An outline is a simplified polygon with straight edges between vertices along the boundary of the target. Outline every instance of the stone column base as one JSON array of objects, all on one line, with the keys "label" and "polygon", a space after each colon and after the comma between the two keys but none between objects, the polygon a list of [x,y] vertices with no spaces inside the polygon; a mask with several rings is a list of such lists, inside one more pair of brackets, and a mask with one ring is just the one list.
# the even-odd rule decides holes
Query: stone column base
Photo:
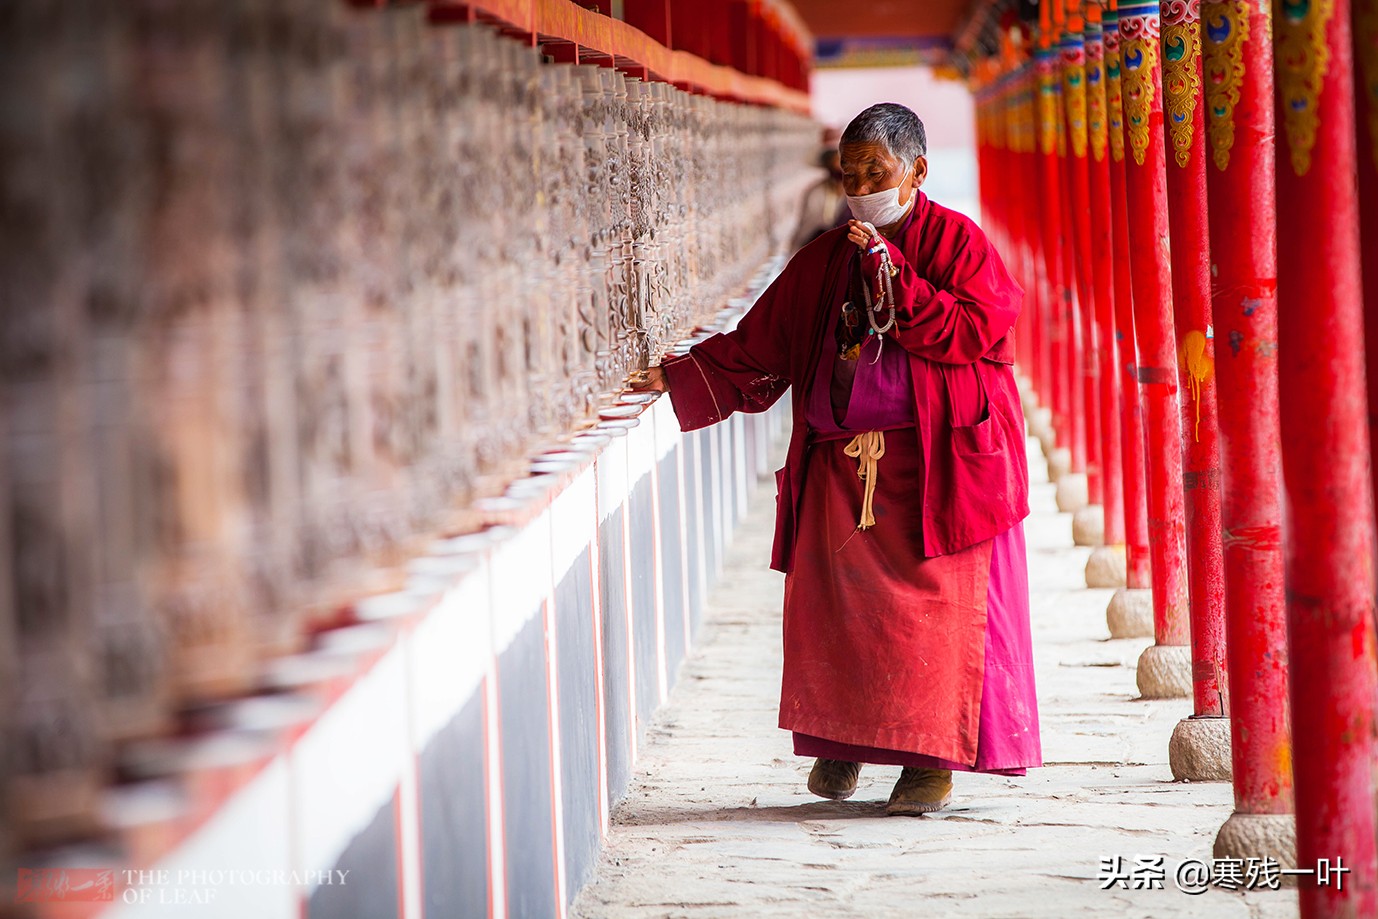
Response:
[{"label": "stone column base", "polygon": [[1142,698],[1156,699],[1190,698],[1192,691],[1191,647],[1184,645],[1154,645],[1145,649],[1137,663],[1136,682]]},{"label": "stone column base", "polygon": [[1051,424],[1050,419],[1044,416],[1046,409],[1038,409],[1029,425],[1030,431],[1038,440],[1045,458],[1051,455],[1056,448],[1056,433]]},{"label": "stone column base", "polygon": [[1112,638],[1152,638],[1154,633],[1152,594],[1150,589],[1131,589],[1126,587],[1116,591],[1107,608],[1107,624]]},{"label": "stone column base", "polygon": [[1126,550],[1124,546],[1102,546],[1095,548],[1088,559],[1085,570],[1087,588],[1119,588],[1126,586],[1127,576]]},{"label": "stone column base", "polygon": [[[1230,858],[1247,860],[1251,858],[1274,858],[1284,869],[1296,868],[1296,842],[1295,817],[1291,814],[1245,814],[1236,811],[1221,827],[1214,842],[1213,854],[1216,859]],[[1295,886],[1296,875],[1283,875],[1284,885]]]},{"label": "stone column base", "polygon": [[1228,717],[1190,717],[1180,721],[1175,727],[1169,743],[1169,763],[1175,779],[1197,782],[1208,781],[1230,781],[1232,777],[1230,723]]},{"label": "stone column base", "polygon": [[1055,483],[1060,478],[1070,472],[1070,449],[1063,447],[1054,447],[1050,450],[1044,449],[1047,456],[1047,464],[1048,480]]},{"label": "stone column base", "polygon": [[[1088,502],[1088,487],[1086,473],[1067,472],[1059,477],[1056,481],[1056,503],[1059,511],[1065,513],[1071,513],[1086,507]],[[1052,464],[1050,459],[1050,469]]]},{"label": "stone column base", "polygon": [[1072,527],[1074,545],[1088,547],[1097,547],[1104,544],[1104,510],[1101,505],[1089,504],[1074,512]]}]

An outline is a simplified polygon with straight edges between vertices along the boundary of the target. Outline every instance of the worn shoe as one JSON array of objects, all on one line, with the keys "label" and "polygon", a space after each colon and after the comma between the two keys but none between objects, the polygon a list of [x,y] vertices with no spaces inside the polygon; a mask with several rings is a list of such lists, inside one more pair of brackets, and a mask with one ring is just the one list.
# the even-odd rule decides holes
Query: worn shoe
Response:
[{"label": "worn shoe", "polygon": [[860,769],[860,763],[817,758],[808,778],[808,788],[814,795],[835,800],[845,800],[853,794],[856,788]]},{"label": "worn shoe", "polygon": [[905,767],[891,794],[886,810],[888,815],[920,815],[938,810],[950,802],[953,787],[951,770]]}]

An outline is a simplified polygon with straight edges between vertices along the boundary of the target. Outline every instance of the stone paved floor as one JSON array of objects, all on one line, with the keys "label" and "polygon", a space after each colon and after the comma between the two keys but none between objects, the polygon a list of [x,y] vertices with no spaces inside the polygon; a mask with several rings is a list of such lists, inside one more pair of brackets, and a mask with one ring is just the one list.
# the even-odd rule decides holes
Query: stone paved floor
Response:
[{"label": "stone paved floor", "polygon": [[[1034,512],[1026,524],[1031,574],[1032,611],[1045,766],[1022,778],[958,774],[953,805],[927,818],[887,818],[882,809],[899,768],[866,766],[856,796],[842,804],[813,798],[804,787],[810,761],[793,756],[788,733],[777,729],[782,577],[767,569],[773,501],[759,494],[716,590],[700,641],[652,728],[628,795],[616,811],[595,878],[580,894],[570,914],[581,919],[624,917],[1011,917],[1291,917],[1297,914],[1293,891],[1210,889],[1199,895],[1184,894],[1174,883],[1174,868],[1186,858],[1209,860],[1214,833],[1232,810],[1228,784],[1173,783],[1167,763],[1167,742],[1175,722],[1190,711],[1186,702],[1137,702],[1133,665],[1147,641],[1108,639],[1103,614],[1111,592],[1085,589],[1082,569],[1089,550],[1072,548],[1069,515],[1058,515],[1036,446],[1031,440]],[[1138,857],[1164,856],[1165,889],[1103,890],[1098,879],[1102,858],[1119,856],[1130,869]]]}]

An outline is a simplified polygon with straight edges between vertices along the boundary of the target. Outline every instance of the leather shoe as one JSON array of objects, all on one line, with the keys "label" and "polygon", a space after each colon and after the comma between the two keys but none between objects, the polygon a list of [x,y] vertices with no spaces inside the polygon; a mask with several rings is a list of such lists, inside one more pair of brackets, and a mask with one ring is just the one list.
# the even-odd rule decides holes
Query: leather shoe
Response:
[{"label": "leather shoe", "polygon": [[905,767],[891,794],[886,810],[888,815],[920,815],[938,810],[950,802],[953,787],[951,770]]},{"label": "leather shoe", "polygon": [[819,758],[815,762],[808,779],[808,789],[815,795],[834,800],[844,800],[850,797],[856,789],[860,768],[860,763]]}]

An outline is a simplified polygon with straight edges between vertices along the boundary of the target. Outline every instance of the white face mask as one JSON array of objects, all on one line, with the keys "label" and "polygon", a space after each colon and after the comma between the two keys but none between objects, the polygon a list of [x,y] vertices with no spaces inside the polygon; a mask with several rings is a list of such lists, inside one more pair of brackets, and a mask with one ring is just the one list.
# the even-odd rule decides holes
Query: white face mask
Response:
[{"label": "white face mask", "polygon": [[913,197],[912,189],[910,194],[911,201],[901,205],[899,200],[900,190],[913,167],[912,164],[895,187],[860,196],[847,195],[846,199],[851,212],[856,219],[872,224],[877,228],[894,224],[903,218]]}]

